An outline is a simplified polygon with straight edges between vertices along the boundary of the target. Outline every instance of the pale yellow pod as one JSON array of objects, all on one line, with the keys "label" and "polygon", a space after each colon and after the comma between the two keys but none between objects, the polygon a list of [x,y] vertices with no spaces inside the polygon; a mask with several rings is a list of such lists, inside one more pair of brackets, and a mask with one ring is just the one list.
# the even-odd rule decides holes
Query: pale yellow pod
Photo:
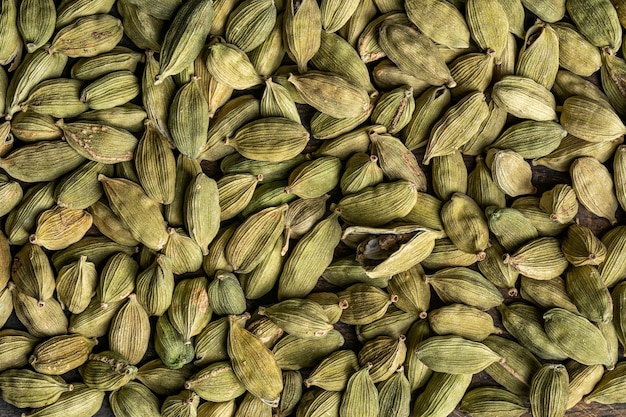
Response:
[{"label": "pale yellow pod", "polygon": [[591,157],[582,157],[573,162],[570,169],[570,173],[572,180],[572,186],[580,203],[595,215],[608,219],[612,225],[617,224],[616,214],[618,203],[613,184],[613,179],[607,168],[597,160]]}]

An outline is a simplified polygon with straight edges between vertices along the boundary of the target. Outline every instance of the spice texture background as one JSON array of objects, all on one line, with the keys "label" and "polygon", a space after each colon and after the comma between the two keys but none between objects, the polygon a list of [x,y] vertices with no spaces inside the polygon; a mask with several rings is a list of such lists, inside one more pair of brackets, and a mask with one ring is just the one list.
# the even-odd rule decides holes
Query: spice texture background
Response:
[{"label": "spice texture background", "polygon": [[[626,417],[626,393],[610,404],[580,401],[565,412],[564,387],[552,391],[533,386],[536,373],[514,376],[519,380],[503,387],[492,376],[503,353],[493,353],[484,338],[504,338],[522,344],[543,365],[586,360],[587,345],[569,352],[576,343],[564,335],[549,346],[555,357],[513,335],[504,318],[505,307],[519,302],[543,313],[562,307],[597,332],[606,351],[592,353],[589,366],[622,368],[626,341],[626,254],[623,232],[611,243],[607,237],[626,226],[626,62],[623,59],[621,22],[626,24],[626,0],[2,0],[0,9],[0,284],[2,268],[11,257],[10,283],[0,290],[2,328],[35,332],[9,305],[23,303],[16,294],[29,294],[35,304],[61,297],[61,284],[50,287],[48,270],[57,281],[64,266],[86,268],[82,312],[90,301],[114,310],[102,330],[89,323],[82,325],[99,342],[79,361],[82,365],[59,375],[69,384],[89,379],[82,374],[89,365],[111,364],[111,372],[149,386],[141,377],[141,367],[156,358],[188,371],[179,389],[156,395],[162,416],[207,416],[207,399],[227,396],[226,382],[218,389],[202,386],[202,370],[221,360],[232,362],[238,412],[229,417],[316,416],[307,409],[315,384],[282,415],[274,381],[295,370],[305,381],[320,362],[336,350],[354,350],[359,362],[346,372],[339,417],[378,415],[378,405],[354,400],[357,370],[374,363],[360,387],[379,391],[401,365],[407,383],[381,399],[380,416],[484,416],[468,412],[462,394],[454,405],[437,402],[429,413],[427,363],[441,374],[456,357],[474,372],[469,386],[457,387],[444,397],[488,386],[514,391],[518,402],[506,416]],[[468,349],[445,353],[456,334],[499,358],[483,366],[475,366]],[[50,197],[26,218],[15,220],[31,190],[48,183]],[[110,396],[127,382],[101,382],[107,392],[97,412],[84,415],[113,416]],[[68,322],[61,332],[42,327],[38,343],[69,330],[72,335],[80,314],[64,310]],[[313,340],[291,356],[275,352],[288,334],[293,340]],[[222,347],[200,350],[212,345],[204,331],[222,317]],[[414,340],[419,324],[429,323],[432,352]],[[31,415],[0,398],[0,417]],[[266,367],[264,376],[238,359],[257,353]],[[106,236],[106,244],[67,255],[86,240]],[[342,340],[325,353],[317,353],[317,341],[331,336]],[[467,322],[443,314],[453,304],[472,316]],[[459,283],[446,287],[435,281],[458,268]],[[164,405],[170,397],[184,391],[197,402]],[[523,252],[531,243],[550,242],[541,253]],[[280,310],[279,305],[305,298],[301,308]],[[403,404],[396,415],[389,410],[390,395]],[[474,336],[473,321],[488,321]],[[580,271],[582,287],[577,293],[574,274]],[[368,283],[362,296],[353,284]],[[243,322],[258,339],[241,332]],[[559,281],[560,293],[545,284]],[[96,279],[87,285],[87,268]],[[619,378],[626,390],[626,371]]]}]

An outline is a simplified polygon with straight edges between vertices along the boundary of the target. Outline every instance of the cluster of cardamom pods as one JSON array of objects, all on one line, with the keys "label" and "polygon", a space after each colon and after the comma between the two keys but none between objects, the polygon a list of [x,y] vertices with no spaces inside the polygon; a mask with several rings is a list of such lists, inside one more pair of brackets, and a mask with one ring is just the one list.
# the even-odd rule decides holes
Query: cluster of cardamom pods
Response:
[{"label": "cluster of cardamom pods", "polygon": [[561,417],[585,403],[626,413],[626,361],[620,361],[626,341],[626,150],[626,74],[621,32],[626,25],[625,0],[4,0],[0,2],[0,245],[0,410],[30,408],[23,417],[90,417],[101,411],[106,396],[115,417],[439,417],[465,415],[476,417]]}]

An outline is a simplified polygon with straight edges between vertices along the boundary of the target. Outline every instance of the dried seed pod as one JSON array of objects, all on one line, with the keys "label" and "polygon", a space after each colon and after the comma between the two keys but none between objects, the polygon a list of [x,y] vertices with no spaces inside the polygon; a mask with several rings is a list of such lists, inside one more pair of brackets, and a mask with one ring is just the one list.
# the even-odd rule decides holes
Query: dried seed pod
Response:
[{"label": "dried seed pod", "polygon": [[178,282],[173,292],[172,302],[168,310],[168,314],[171,322],[175,329],[184,336],[184,343],[191,344],[191,337],[200,333],[205,326],[209,323],[212,313],[206,288],[208,285],[207,279],[203,277],[187,279]]},{"label": "dried seed pod", "polygon": [[358,371],[353,374],[349,379],[344,392],[342,396],[341,403],[339,410],[340,415],[348,417],[358,417],[356,416],[371,417],[378,416],[379,409],[378,398],[378,391],[370,374],[372,367],[372,363],[367,363]]},{"label": "dried seed pod", "polygon": [[426,181],[425,176],[414,155],[400,140],[388,134],[379,134],[371,131],[370,138],[372,143],[371,148],[372,152],[378,156],[379,162],[384,175],[391,180],[407,180],[414,184],[417,191],[426,191]]},{"label": "dried seed pod", "polygon": [[506,253],[503,258],[505,264],[510,265],[520,273],[530,278],[542,280],[547,280],[558,276],[565,271],[568,266],[568,262],[560,248],[560,243],[556,238],[548,237],[540,237],[530,241],[522,246],[511,255]]},{"label": "dried seed pod", "polygon": [[523,299],[532,303],[545,309],[550,309],[555,307],[559,307],[578,314],[578,309],[568,294],[566,288],[564,279],[558,277],[548,280],[538,280],[522,276],[520,282],[520,294]]},{"label": "dried seed pod", "polygon": [[533,225],[531,221],[525,217],[522,213],[515,209],[511,208],[497,208],[490,205],[485,211],[490,231],[497,237],[498,241],[506,251],[514,251],[524,244],[531,240],[539,237],[537,230]]},{"label": "dried seed pod", "polygon": [[138,302],[136,295],[130,294],[124,306],[122,306],[113,319],[109,331],[109,346],[112,351],[119,353],[131,364],[136,364],[140,362],[147,350],[150,337],[150,326],[148,315],[145,310]]},{"label": "dried seed pod", "polygon": [[159,250],[163,248],[167,242],[169,235],[165,227],[165,222],[160,211],[160,205],[149,198],[140,186],[128,180],[116,178],[108,178],[101,174],[97,177],[103,184],[104,189],[109,201],[111,208],[127,226],[136,239],[152,249]]},{"label": "dried seed pod", "polygon": [[618,205],[617,198],[615,194],[613,180],[607,168],[594,158],[590,157],[583,157],[575,160],[570,167],[570,173],[572,180],[572,186],[580,203],[595,215],[608,219],[610,223],[614,225],[617,221],[615,215]]},{"label": "dried seed pod", "polygon": [[438,0],[429,0],[426,2],[422,2],[412,1],[406,2],[405,6],[407,15],[411,22],[416,25],[418,29],[432,40],[438,44],[444,45],[450,48],[465,48],[469,47],[470,33],[462,14],[452,5],[446,2]]},{"label": "dried seed pod", "polygon": [[355,49],[342,37],[326,30],[321,31],[321,40],[320,47],[310,61],[313,66],[319,70],[336,74],[344,77],[366,90],[370,95],[376,94],[376,90],[371,83],[369,71]]},{"label": "dried seed pod", "polygon": [[518,417],[529,411],[528,409],[517,395],[501,389],[493,387],[479,387],[467,392],[464,396],[459,409],[477,416],[485,416],[494,413],[498,415],[510,417]]},{"label": "dried seed pod", "polygon": [[284,24],[285,40],[285,44],[287,52],[297,64],[299,72],[306,72],[308,61],[316,54],[320,47],[322,26],[321,19],[321,12],[317,2],[312,0],[304,0],[299,5],[290,0],[287,5]]},{"label": "dried seed pod", "polygon": [[[588,365],[603,364],[610,368],[612,364],[606,340],[601,331],[584,317],[560,308],[554,308],[549,310],[543,315],[545,330],[550,340],[571,358],[582,364]],[[584,336],[586,343],[584,344],[579,343]]]},{"label": "dried seed pod", "polygon": [[384,20],[380,27],[379,38],[380,46],[390,59],[402,70],[433,85],[445,85],[451,88],[456,85],[449,71],[441,54],[430,39],[410,27]]},{"label": "dried seed pod", "polygon": [[56,281],[57,299],[69,310],[75,314],[80,313],[86,309],[92,297],[95,292],[98,280],[98,276],[94,263],[87,261],[87,256],[83,256],[77,261],[63,266],[59,272]]},{"label": "dried seed pod", "polygon": [[432,287],[440,298],[447,303],[461,303],[476,307],[480,309],[485,310],[502,304],[503,298],[498,289],[483,276],[479,272],[463,267],[453,267],[440,270],[431,275],[427,275],[425,279]]},{"label": "dried seed pod", "polygon": [[555,109],[555,99],[551,92],[543,86],[528,78],[519,76],[507,75],[493,85],[492,96],[496,104],[514,116],[521,118],[539,121],[546,121],[557,120]]},{"label": "dried seed pod", "polygon": [[310,339],[302,339],[296,336],[288,335],[284,337],[273,347],[272,351],[281,369],[289,371],[295,371],[303,368],[307,368],[311,367],[344,345],[345,341],[342,335],[336,330],[331,330],[327,334],[314,340]]},{"label": "dried seed pod", "polygon": [[167,32],[163,41],[162,54],[159,73],[156,77],[158,85],[169,76],[178,74],[199,55],[210,29],[214,14],[213,1],[197,0],[196,1],[188,2],[178,9]]},{"label": "dried seed pod", "polygon": [[567,235],[563,241],[561,247],[564,255],[572,265],[576,266],[591,265],[600,265],[605,259],[607,250],[603,243],[598,239],[588,227],[574,224],[569,227]]},{"label": "dried seed pod", "polygon": [[508,295],[513,296],[517,295],[517,290],[515,287],[519,273],[509,265],[504,263],[503,256],[505,254],[505,250],[497,240],[491,239],[491,246],[486,249],[484,259],[478,263],[478,269],[489,281],[498,287],[507,289]]},{"label": "dried seed pod", "polygon": [[28,361],[33,368],[38,372],[48,375],[61,375],[71,370],[76,368],[86,362],[91,351],[97,343],[96,339],[89,339],[79,334],[72,334],[55,336],[37,345],[34,349]]},{"label": "dried seed pod", "polygon": [[471,374],[451,374],[434,372],[427,384],[425,389],[417,398],[413,406],[413,414],[417,416],[427,415],[438,416],[445,416],[450,414],[461,400],[471,381]]},{"label": "dried seed pod", "polygon": [[411,120],[403,131],[402,136],[408,149],[414,150],[427,144],[431,129],[441,115],[450,103],[451,98],[451,94],[449,89],[443,86],[439,87],[434,86],[423,92],[415,101],[415,109],[413,112]]},{"label": "dried seed pod", "polygon": [[506,330],[517,339],[520,344],[533,353],[543,359],[550,360],[564,360],[569,356],[548,337],[545,330],[541,310],[533,306],[522,303],[514,303],[507,306],[501,304],[498,308],[502,318],[502,322]]},{"label": "dried seed pod", "polygon": [[452,242],[460,249],[466,252],[480,254],[488,247],[489,233],[489,229],[486,220],[482,211],[475,201],[466,195],[461,193],[453,193],[449,201],[444,204],[441,210],[441,217],[445,232]]},{"label": "dried seed pod", "polygon": [[245,388],[259,398],[264,403],[271,406],[278,406],[283,385],[281,369],[273,352],[263,345],[263,343],[239,324],[235,316],[229,316],[230,329],[228,343],[228,353],[235,373]]},{"label": "dried seed pod", "polygon": [[166,315],[158,317],[154,332],[154,348],[162,363],[170,369],[179,369],[192,361],[194,357],[194,347],[190,344],[185,344],[184,337],[175,329]]},{"label": "dried seed pod", "polygon": [[542,416],[554,415],[555,416],[561,416],[565,415],[567,400],[568,400],[569,378],[566,368],[560,364],[546,364],[540,368],[533,377],[530,387],[529,396],[531,400],[531,408],[533,415]]},{"label": "dried seed pod", "polygon": [[612,140],[618,138],[626,132],[626,127],[622,122],[620,118],[614,110],[604,102],[581,96],[573,96],[566,99],[563,105],[560,120],[561,125],[572,135],[584,140],[591,142],[599,142]]},{"label": "dried seed pod", "polygon": [[91,57],[111,50],[118,44],[122,37],[123,33],[122,21],[109,14],[93,14],[87,16],[81,17],[59,30],[54,37],[51,44],[45,51],[51,53],[57,52],[72,58],[81,57]]},{"label": "dried seed pod", "polygon": [[0,373],[0,386],[2,389],[2,399],[8,403],[20,408],[33,407],[42,407],[53,403],[57,401],[62,393],[72,391],[74,388],[73,384],[67,384],[61,377],[55,376],[50,376],[26,369],[12,369]]},{"label": "dried seed pod", "polygon": [[597,269],[589,265],[573,267],[567,272],[566,279],[566,284],[567,292],[576,306],[579,313],[591,321],[596,322],[606,322],[612,320],[613,314],[613,302],[609,291],[603,282]]},{"label": "dried seed pod", "polygon": [[431,311],[428,315],[429,324],[432,330],[439,335],[456,335],[474,341],[482,341],[490,335],[502,332],[494,326],[492,317],[488,314],[474,307],[467,306],[463,304],[451,304]]},{"label": "dried seed pod", "polygon": [[528,395],[531,378],[542,365],[531,352],[516,342],[502,337],[491,335],[482,342],[493,351],[505,360],[502,362],[497,362],[489,366],[485,369],[486,373],[490,376],[497,382],[513,393],[522,396]]},{"label": "dried seed pod", "polygon": [[479,130],[483,122],[489,115],[489,108],[485,101],[485,95],[480,92],[474,92],[465,96],[456,104],[446,111],[442,117],[434,126],[430,134],[423,162],[427,165],[431,158],[435,156],[441,156],[449,154],[459,149],[473,137]]},{"label": "dried seed pod", "polygon": [[309,388],[313,385],[328,391],[341,391],[345,390],[347,382],[351,375],[355,373],[359,369],[357,358],[354,352],[350,350],[343,350],[332,353],[315,367],[307,379],[304,380],[305,387]]},{"label": "dried seed pod", "polygon": [[[33,182],[52,181],[72,171],[85,162],[85,158],[75,151],[70,144],[65,141],[59,141],[56,140],[39,142],[24,146],[14,150],[4,157],[0,159],[0,167],[10,176],[18,180],[26,182]],[[51,162],[44,167],[40,164],[34,164],[33,161],[46,160]]]}]

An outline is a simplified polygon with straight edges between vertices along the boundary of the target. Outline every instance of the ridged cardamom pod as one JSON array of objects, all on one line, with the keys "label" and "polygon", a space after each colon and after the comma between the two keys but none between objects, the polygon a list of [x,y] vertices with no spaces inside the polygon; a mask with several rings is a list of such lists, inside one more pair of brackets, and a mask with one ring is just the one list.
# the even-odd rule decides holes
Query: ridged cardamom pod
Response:
[{"label": "ridged cardamom pod", "polygon": [[156,84],[160,84],[168,77],[179,73],[190,64],[198,56],[204,45],[206,38],[209,33],[214,15],[213,1],[207,0],[194,0],[185,3],[176,11],[170,27],[164,37],[160,60],[160,70],[156,78]]},{"label": "ridged cardamom pod", "polygon": [[285,193],[292,193],[302,198],[317,198],[322,196],[333,189],[339,182],[342,163],[338,158],[330,156],[326,156],[302,163],[293,170],[289,176],[288,185],[285,189]]},{"label": "ridged cardamom pod", "polygon": [[[43,141],[23,146],[11,152],[0,160],[0,167],[9,175],[18,180],[26,182],[32,182],[51,181],[73,170],[85,161],[85,158],[76,152],[67,142],[54,140],[55,141]],[[46,160],[50,162],[44,167],[33,162],[40,160]]]},{"label": "ridged cardamom pod", "polygon": [[441,86],[439,87],[431,87],[421,94],[415,101],[415,109],[413,112],[412,117],[408,124],[401,134],[408,149],[413,150],[426,145],[431,129],[441,115],[448,106],[451,99],[451,94],[448,88]]},{"label": "ridged cardamom pod", "polygon": [[197,370],[191,365],[187,365],[179,369],[171,369],[166,367],[159,358],[145,364],[139,368],[136,378],[153,392],[158,395],[172,395],[179,392],[184,385],[185,381]]},{"label": "ridged cardamom pod", "polygon": [[513,197],[528,194],[532,194],[536,193],[537,189],[532,183],[532,169],[529,163],[518,153],[510,149],[499,150],[491,147],[487,154],[486,161],[491,170],[494,183],[506,194]]},{"label": "ridged cardamom pod", "polygon": [[371,148],[372,153],[378,156],[380,166],[385,176],[391,181],[398,180],[407,180],[414,184],[417,191],[421,192],[426,190],[426,183],[425,176],[414,155],[398,138],[388,134],[379,134],[375,132],[370,132]]},{"label": "ridged cardamom pod", "polygon": [[183,280],[177,283],[173,293],[172,302],[168,310],[169,317],[173,326],[183,335],[185,343],[191,343],[191,337],[200,333],[210,320],[212,315],[212,310],[210,306],[208,294],[206,289],[208,285],[207,279],[203,277]]},{"label": "ridged cardamom pod", "polygon": [[24,331],[9,329],[0,330],[0,371],[4,371],[8,369],[25,367],[28,363],[28,359],[33,349],[39,341],[36,337]]},{"label": "ridged cardamom pod", "polygon": [[50,46],[45,50],[49,53],[59,52],[71,58],[82,57],[89,57],[97,55],[100,53],[107,52],[114,48],[122,38],[123,32],[122,22],[113,16],[106,14],[95,14],[87,16],[81,17],[77,19],[57,32]]},{"label": "ridged cardamom pod", "polygon": [[467,306],[463,304],[452,304],[431,311],[428,315],[428,319],[431,327],[434,332],[440,335],[456,335],[474,341],[481,341],[487,338],[491,334],[496,334],[501,332],[496,328],[490,315],[474,307]]},{"label": "ridged cardamom pod", "polygon": [[485,310],[502,304],[503,298],[499,290],[480,273],[465,267],[453,267],[440,270],[431,275],[428,275],[424,278],[426,282],[430,284],[440,298],[447,303],[461,303],[476,307],[482,310]]},{"label": "ridged cardamom pod", "polygon": [[389,222],[394,219],[406,216],[414,206],[417,199],[417,191],[414,184],[403,180],[379,184],[373,187],[369,187],[357,193],[349,195],[340,200],[337,206],[341,211],[341,218],[345,221],[351,224],[356,224],[364,226],[378,226]]},{"label": "ridged cardamom pod", "polygon": [[68,332],[73,333],[79,333],[87,337],[98,337],[105,336],[108,331],[110,323],[113,317],[123,304],[123,300],[110,302],[104,307],[98,297],[93,297],[86,309],[80,313],[72,315],[70,320]]},{"label": "ridged cardamom pod", "polygon": [[[335,248],[339,243],[341,236],[341,230],[338,219],[341,214],[339,211],[335,211],[325,219],[316,224],[312,229],[303,236],[294,248],[286,261],[279,279],[278,290],[280,300],[293,297],[304,297],[312,291],[319,277],[331,262]],[[315,262],[309,261],[315,258]]]},{"label": "ridged cardamom pod", "polygon": [[306,72],[308,61],[316,54],[320,47],[322,26],[321,19],[321,12],[317,1],[313,0],[304,0],[299,4],[293,0],[289,0],[286,9],[284,24],[285,39],[284,40],[287,52],[297,64],[300,72]]},{"label": "ridged cardamom pod", "polygon": [[109,349],[120,354],[132,365],[139,363],[147,350],[150,337],[150,326],[148,315],[143,307],[139,304],[135,294],[130,294],[125,304],[116,314],[111,323],[109,331]]},{"label": "ridged cardamom pod", "polygon": [[228,354],[231,360],[234,372],[247,390],[251,392],[267,405],[275,406],[279,404],[280,396],[283,386],[281,370],[273,352],[263,345],[261,341],[248,331],[244,329],[234,316],[229,316],[230,330],[228,340]]},{"label": "ridged cardamom pod", "polygon": [[[417,347],[417,357],[435,372],[444,372],[450,374],[473,374],[481,371],[494,362],[498,362],[502,361],[502,357],[494,352],[482,343],[471,341],[458,336],[432,336]],[[463,358],[460,362],[458,353],[461,349],[464,353]]]},{"label": "ridged cardamom pod", "polygon": [[268,117],[245,124],[243,127],[239,128],[233,136],[226,138],[225,144],[232,146],[241,154],[250,159],[261,161],[279,162],[293,158],[301,153],[309,139],[310,135],[301,124],[282,117]]},{"label": "ridged cardamom pod", "polygon": [[97,297],[100,301],[103,309],[107,308],[107,303],[121,301],[131,294],[134,289],[135,284],[135,280],[139,267],[136,261],[128,255],[124,253],[119,252],[108,258],[101,272],[97,290]]},{"label": "ridged cardamom pod", "polygon": [[292,298],[267,307],[260,307],[259,314],[269,317],[272,321],[286,332],[300,338],[311,339],[316,339],[322,337],[328,333],[333,327],[322,307],[313,300]]},{"label": "ridged cardamom pod", "polygon": [[337,294],[341,300],[346,300],[348,307],[342,313],[341,321],[348,324],[361,325],[370,323],[382,317],[385,313],[390,305],[397,300],[397,296],[391,295],[380,289],[371,285],[362,283],[351,285],[351,286]]},{"label": "ridged cardamom pod", "polygon": [[70,174],[62,178],[55,189],[55,196],[58,206],[71,209],[86,209],[97,202],[103,195],[103,189],[97,178],[99,174],[111,176],[114,172],[114,167],[110,164],[103,164],[99,162],[92,161],[88,161]]},{"label": "ridged cardamom pod", "polygon": [[119,390],[111,393],[109,397],[111,408],[116,415],[132,417],[156,417],[160,416],[160,403],[158,399],[152,391],[143,385],[139,383],[131,381]]},{"label": "ridged cardamom pod", "polygon": [[180,369],[193,360],[194,356],[194,347],[190,344],[186,344],[183,335],[176,330],[171,323],[167,315],[162,315],[157,320],[154,332],[154,348],[161,361],[170,369]]},{"label": "ridged cardamom pod", "polygon": [[152,249],[159,250],[165,246],[169,237],[162,214],[161,215],[159,204],[149,198],[145,193],[141,187],[128,180],[117,178],[108,178],[100,173],[98,178],[102,183],[111,208],[127,226],[135,238],[147,246]]},{"label": "ridged cardamom pod", "polygon": [[572,180],[572,187],[576,193],[579,202],[592,213],[598,216],[606,218],[613,225],[617,223],[615,215],[619,205],[616,196],[612,177],[606,167],[593,157],[583,157],[575,160],[570,167],[570,173]]},{"label": "ridged cardamom pod", "polygon": [[37,345],[29,358],[30,365],[38,372],[48,375],[61,375],[74,369],[86,362],[91,351],[97,343],[96,339],[89,339],[79,334],[72,334],[55,336]]},{"label": "ridged cardamom pod", "polygon": [[556,277],[549,280],[537,280],[522,276],[520,282],[520,294],[523,299],[543,308],[548,309],[556,307],[560,307],[577,314],[578,310],[572,301],[566,290],[565,280],[560,277]]},{"label": "ridged cardamom pod", "polygon": [[[519,76],[507,75],[493,85],[492,96],[497,105],[516,117],[540,121],[546,121],[557,120],[555,109],[556,106],[554,97],[550,91],[540,84],[529,78]],[[564,128],[569,131],[565,125]]]},{"label": "ridged cardamom pod", "polygon": [[271,250],[275,241],[281,236],[284,226],[284,214],[287,209],[287,204],[277,207],[270,207],[252,215],[245,220],[235,231],[229,240],[225,250],[225,255],[227,260],[235,272],[248,273],[252,271],[263,259]]},{"label": "ridged cardamom pod", "polygon": [[188,390],[182,390],[179,394],[170,396],[165,399],[161,407],[161,417],[174,417],[184,415],[188,415],[190,416],[197,415],[197,409],[199,404],[200,398],[196,393]]},{"label": "ridged cardamom pod", "polygon": [[470,384],[472,375],[470,374],[451,374],[434,372],[428,382],[424,391],[416,399],[413,406],[413,414],[416,416],[446,416],[453,412],[458,403],[459,403]]},{"label": "ridged cardamom pod", "polygon": [[260,45],[269,36],[275,25],[277,13],[275,2],[272,0],[245,0],[236,7],[229,15],[225,30],[225,37],[226,41],[237,46],[246,53],[251,51]]},{"label": "ridged cardamom pod", "polygon": [[468,28],[471,35],[481,49],[484,50],[492,49],[495,53],[495,62],[499,63],[502,55],[507,43],[508,31],[508,21],[506,13],[504,9],[499,2],[491,2],[487,0],[468,0],[465,13]]},{"label": "ridged cardamom pod", "polygon": [[35,407],[42,407],[52,404],[57,401],[62,393],[74,390],[74,386],[65,382],[60,376],[50,376],[26,369],[12,369],[0,373],[0,386],[2,389],[2,399],[8,403],[20,408]]},{"label": "ridged cardamom pod", "polygon": [[559,66],[580,76],[587,77],[594,73],[601,67],[602,63],[600,51],[583,36],[575,26],[564,22],[559,22],[551,26],[558,36],[559,40],[558,44],[559,48]]},{"label": "ridged cardamom pod", "polygon": [[[22,292],[23,294],[37,299],[42,306],[46,300],[53,296],[55,277],[48,258],[46,254],[40,246],[31,243],[27,243],[19,250],[13,259],[12,266],[7,272],[10,270],[10,275],[18,290]],[[9,261],[11,260],[9,251]]]},{"label": "ridged cardamom pod", "polygon": [[439,0],[435,0],[419,1],[411,0],[405,3],[406,13],[411,22],[416,25],[418,29],[436,43],[451,48],[468,48],[471,35],[466,22],[460,11],[447,2]]},{"label": "ridged cardamom pod", "polygon": [[543,359],[550,360],[562,360],[567,359],[568,355],[548,337],[544,328],[543,318],[541,310],[533,306],[522,303],[515,303],[507,305],[500,305],[498,308],[502,318],[502,322],[506,330],[517,339],[520,344],[533,353]]},{"label": "ridged cardamom pod", "polygon": [[264,79],[257,72],[245,52],[234,45],[219,40],[210,44],[206,60],[206,66],[211,76],[221,83],[233,89],[242,90],[248,89],[264,83]]},{"label": "ridged cardamom pod", "polygon": [[370,97],[366,90],[344,77],[330,73],[318,71],[310,71],[305,74],[300,75],[294,74],[289,75],[288,81],[293,84],[302,97],[307,103],[321,112],[336,118],[345,118],[358,117],[368,110],[370,103]]},{"label": "ridged cardamom pod", "polygon": [[244,293],[240,283],[236,276],[230,272],[222,271],[217,271],[214,279],[209,285],[207,289],[212,309],[215,314],[222,315],[232,315],[245,313],[246,308],[246,301]]},{"label": "ridged cardamom pod", "polygon": [[483,122],[489,115],[489,108],[485,101],[485,95],[480,92],[474,92],[465,96],[456,104],[447,110],[441,118],[433,127],[430,133],[423,162],[427,165],[432,157],[446,155],[452,153],[460,148],[474,136],[479,130]]},{"label": "ridged cardamom pod", "polygon": [[596,268],[588,265],[571,268],[567,273],[565,281],[568,294],[578,309],[579,314],[591,321],[596,322],[606,322],[612,320],[613,314],[613,304],[611,296],[608,289],[604,284],[601,277]]},{"label": "ridged cardamom pod", "polygon": [[568,229],[567,235],[563,241],[561,248],[565,256],[571,264],[575,266],[592,265],[598,265],[604,262],[607,251],[606,247],[594,234],[588,227],[577,224],[572,224]]},{"label": "ridged cardamom pod", "polygon": [[582,34],[595,46],[602,48],[607,46],[614,50],[620,49],[622,41],[622,29],[617,12],[610,0],[601,0],[585,1],[575,0],[567,2],[567,10],[572,20],[576,25]]},{"label": "ridged cardamom pod", "polygon": [[50,250],[57,250],[64,249],[81,239],[92,225],[92,218],[90,214],[84,210],[65,208],[58,206],[41,213],[37,221],[37,227],[35,231],[29,238],[30,243],[45,247]]},{"label": "ridged cardamom pod", "polygon": [[523,396],[527,395],[532,377],[541,366],[541,364],[530,351],[516,342],[499,336],[491,335],[482,342],[493,351],[504,359],[504,362],[497,362],[485,368],[486,373],[490,376],[497,382],[508,390],[515,394]]},{"label": "ridged cardamom pod", "polygon": [[493,387],[479,387],[467,392],[464,396],[460,405],[460,409],[473,415],[478,416],[484,416],[493,413],[503,417],[519,417],[530,410],[526,407],[518,395],[512,393],[502,389]]},{"label": "ridged cardamom pod", "polygon": [[341,416],[352,417],[362,416],[365,417],[373,417],[379,415],[378,392],[370,373],[372,367],[372,363],[367,363],[358,371],[353,374],[349,379],[347,383],[346,388],[342,396],[339,412]]},{"label": "ridged cardamom pod", "polygon": [[69,310],[74,314],[78,314],[86,309],[92,297],[95,292],[98,280],[98,275],[95,266],[92,262],[87,261],[87,257],[83,255],[78,261],[63,266],[59,272],[56,281],[57,296],[60,302]]},{"label": "ridged cardamom pod", "polygon": [[311,59],[311,63],[315,68],[319,70],[336,74],[344,77],[366,90],[369,94],[373,94],[376,90],[370,80],[370,74],[365,64],[360,58],[356,50],[342,37],[334,33],[323,30],[321,34],[321,41],[320,48]]},{"label": "ridged cardamom pod", "polygon": [[626,132],[626,127],[612,108],[603,102],[580,96],[574,96],[566,99],[563,105],[560,121],[563,127],[572,135],[590,142],[596,142],[609,141],[618,138]]},{"label": "ridged cardamom pod", "polygon": [[613,404],[619,401],[619,396],[626,381],[625,367],[620,363],[614,369],[607,372],[602,378],[590,394],[584,397],[583,401],[588,404],[596,402],[602,404]]},{"label": "ridged cardamom pod", "polygon": [[392,23],[385,21],[380,27],[380,35],[379,40],[381,48],[394,63],[402,70],[433,85],[445,85],[450,88],[456,85],[449,71],[441,54],[430,39],[408,26]]},{"label": "ridged cardamom pod", "polygon": [[567,400],[568,400],[569,378],[566,368],[561,364],[546,364],[540,368],[534,376],[531,382],[529,394],[531,401],[531,409],[533,415],[549,415],[560,416],[565,415]]}]

